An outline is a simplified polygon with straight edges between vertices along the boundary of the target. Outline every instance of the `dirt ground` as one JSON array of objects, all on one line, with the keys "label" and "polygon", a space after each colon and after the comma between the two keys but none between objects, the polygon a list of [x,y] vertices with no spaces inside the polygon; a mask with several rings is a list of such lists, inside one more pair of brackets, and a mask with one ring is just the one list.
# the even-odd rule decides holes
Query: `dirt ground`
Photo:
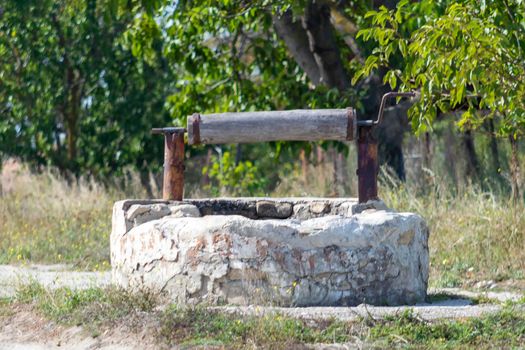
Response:
[{"label": "dirt ground", "polygon": [[[102,334],[93,335],[81,327],[65,327],[45,319],[29,306],[15,304],[0,314],[0,350],[89,349],[118,350],[131,349],[158,349],[154,337],[157,324],[151,315],[141,315],[141,319],[111,327]],[[499,302],[521,299],[523,292],[505,292],[488,290],[483,292],[474,292],[455,289],[430,290],[431,295],[441,295],[435,302],[412,306],[390,307],[378,307],[367,305],[362,305],[355,307],[318,307],[296,308],[279,308],[252,306],[238,307],[231,306],[217,307],[222,312],[250,315],[262,315],[274,312],[285,314],[289,316],[312,321],[333,318],[345,321],[355,320],[360,317],[380,318],[401,313],[409,307],[423,319],[429,320],[457,318],[478,317],[484,314],[496,312],[501,308]],[[85,272],[71,271],[62,265],[35,265],[27,267],[0,266],[0,296],[7,297],[14,295],[17,285],[33,279],[50,288],[65,286],[76,288],[85,288],[93,286],[103,287],[111,283],[109,272]],[[490,302],[473,306],[473,300],[481,297]],[[349,348],[355,346],[345,345],[331,346],[331,348]]]},{"label": "dirt ground", "polygon": [[100,335],[94,336],[81,327],[65,327],[45,319],[39,315],[27,305],[17,305],[13,309],[11,314],[0,319],[0,350],[40,350],[63,349],[78,350],[99,349],[106,350],[157,349],[152,331],[148,331],[149,326],[142,328],[139,332],[133,331],[126,325],[113,328]]}]

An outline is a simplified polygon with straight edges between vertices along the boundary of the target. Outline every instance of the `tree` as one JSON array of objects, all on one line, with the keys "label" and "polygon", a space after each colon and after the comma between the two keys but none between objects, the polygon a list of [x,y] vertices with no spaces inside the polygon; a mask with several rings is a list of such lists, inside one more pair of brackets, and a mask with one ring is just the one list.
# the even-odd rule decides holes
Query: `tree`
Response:
[{"label": "tree", "polygon": [[[150,53],[152,33],[164,43],[164,54],[180,78],[176,84],[176,90],[168,101],[173,116],[182,119],[195,111],[208,112],[235,110],[257,110],[303,108],[333,108],[351,106],[357,107],[361,115],[371,120],[377,112],[381,96],[387,90],[378,76],[371,76],[357,87],[351,87],[350,80],[364,62],[366,52],[371,48],[356,40],[358,25],[362,23],[364,14],[375,7],[366,1],[350,2],[345,1],[311,0],[302,2],[284,1],[187,1],[147,0],[126,1],[108,0],[108,7],[116,9],[115,14],[134,13],[137,19],[128,34],[133,43],[134,53],[147,59]],[[402,178],[403,166],[401,148],[402,137],[396,135],[382,140],[396,155],[386,157],[386,161],[395,166],[398,173]],[[389,122],[398,124],[404,130],[403,118],[389,119]],[[144,28],[157,27],[157,31],[143,31]],[[394,112],[392,116],[403,116]]]},{"label": "tree", "polygon": [[419,100],[408,111],[415,131],[422,132],[431,126],[438,112],[448,112],[452,110],[463,110],[457,125],[467,130],[481,126],[485,120],[497,120],[497,134],[509,139],[512,153],[510,168],[512,183],[512,195],[514,199],[520,198],[518,152],[517,141],[525,132],[525,63],[525,31],[522,25],[525,15],[525,6],[522,1],[504,0],[491,2],[490,6],[483,1],[467,0],[439,7],[428,0],[414,5],[405,0],[400,2],[395,10],[385,8],[366,14],[372,20],[372,27],[362,30],[359,35],[366,40],[373,39],[380,44],[368,58],[362,74],[366,74],[379,67],[386,67],[390,70],[385,75],[385,80],[393,89],[398,86],[402,90],[418,90],[420,94]]},{"label": "tree", "polygon": [[127,165],[146,171],[151,165],[159,167],[162,142],[150,142],[150,127],[168,124],[170,118],[163,106],[173,79],[172,72],[160,57],[147,63],[138,61],[126,47],[123,33],[133,18],[128,15],[115,20],[110,17],[104,2],[96,0],[69,0],[65,1],[37,0],[4,1],[0,2],[0,135],[0,154],[18,156],[34,165],[50,164],[58,167],[65,173],[85,173],[103,178],[116,175]]}]

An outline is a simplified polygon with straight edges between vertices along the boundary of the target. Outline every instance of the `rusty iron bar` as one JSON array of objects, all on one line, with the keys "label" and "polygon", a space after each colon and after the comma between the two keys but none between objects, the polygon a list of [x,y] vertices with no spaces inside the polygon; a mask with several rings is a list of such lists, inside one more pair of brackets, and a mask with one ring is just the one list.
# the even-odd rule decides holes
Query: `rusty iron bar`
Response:
[{"label": "rusty iron bar", "polygon": [[358,151],[358,168],[356,172],[358,177],[358,203],[365,203],[371,200],[378,200],[378,190],[377,179],[379,166],[378,163],[378,154],[377,141],[372,133],[373,128],[370,126],[359,126],[357,143]]},{"label": "rusty iron bar", "polygon": [[384,94],[382,98],[380,108],[379,110],[377,119],[373,122],[374,125],[378,125],[382,122],[384,114],[384,110],[386,103],[387,100],[391,98],[400,97],[415,97],[417,93],[413,92],[390,92],[385,94]]},{"label": "rusty iron bar", "polygon": [[152,133],[157,134],[163,134],[165,138],[164,155],[163,193],[163,200],[183,201],[184,183],[184,138],[185,128],[170,127],[172,128],[158,128],[152,129]]},{"label": "rusty iron bar", "polygon": [[358,153],[358,168],[356,172],[358,177],[358,203],[365,203],[369,201],[378,199],[378,186],[377,182],[379,169],[378,154],[378,145],[373,133],[373,129],[383,121],[386,102],[389,98],[400,97],[414,97],[417,95],[413,92],[390,92],[383,95],[377,119],[375,120],[365,120],[357,121],[358,133],[357,143]]}]

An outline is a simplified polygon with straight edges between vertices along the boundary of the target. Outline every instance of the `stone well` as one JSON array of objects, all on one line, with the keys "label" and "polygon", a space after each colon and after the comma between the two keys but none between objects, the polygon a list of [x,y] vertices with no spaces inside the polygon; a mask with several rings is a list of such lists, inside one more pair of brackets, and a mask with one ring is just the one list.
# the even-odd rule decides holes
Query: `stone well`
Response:
[{"label": "stone well", "polygon": [[386,208],[381,201],[358,205],[354,199],[302,198],[221,198],[188,200],[181,202],[130,200],[119,201],[114,206],[111,239],[111,254],[113,278],[118,285],[128,288],[147,288],[167,292],[177,303],[194,303],[269,304],[290,306],[355,305],[363,303],[382,305],[411,304],[425,300],[428,280],[428,229],[423,219],[418,215],[410,213],[398,213]]}]

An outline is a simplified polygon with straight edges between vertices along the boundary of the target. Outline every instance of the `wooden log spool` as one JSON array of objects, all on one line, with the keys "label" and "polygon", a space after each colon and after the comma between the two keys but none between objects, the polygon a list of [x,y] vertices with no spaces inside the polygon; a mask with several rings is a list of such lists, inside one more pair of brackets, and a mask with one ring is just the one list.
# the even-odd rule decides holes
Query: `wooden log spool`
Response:
[{"label": "wooden log spool", "polygon": [[274,141],[312,141],[327,140],[348,141],[356,139],[357,127],[356,113],[352,107],[344,109],[300,110],[253,112],[205,114],[195,114],[189,117],[187,127],[189,145],[202,144],[251,143]]}]

